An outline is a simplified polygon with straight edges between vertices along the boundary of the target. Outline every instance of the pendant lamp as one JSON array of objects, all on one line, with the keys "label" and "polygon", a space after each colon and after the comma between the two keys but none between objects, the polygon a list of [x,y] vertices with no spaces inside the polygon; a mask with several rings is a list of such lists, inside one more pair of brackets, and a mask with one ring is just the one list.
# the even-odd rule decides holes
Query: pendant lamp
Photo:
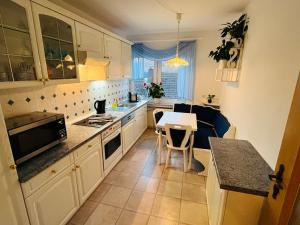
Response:
[{"label": "pendant lamp", "polygon": [[176,13],[177,22],[178,22],[177,38],[177,42],[176,55],[175,57],[170,59],[167,61],[166,62],[167,65],[172,66],[178,67],[181,66],[187,66],[190,64],[184,59],[179,57],[179,27],[181,19],[181,15],[183,14],[180,13]]}]

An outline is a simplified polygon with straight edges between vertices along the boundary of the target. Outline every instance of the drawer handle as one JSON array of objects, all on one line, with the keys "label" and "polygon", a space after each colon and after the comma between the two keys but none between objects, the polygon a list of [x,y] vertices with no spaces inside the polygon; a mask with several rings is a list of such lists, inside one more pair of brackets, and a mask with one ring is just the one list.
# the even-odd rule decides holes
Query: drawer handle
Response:
[{"label": "drawer handle", "polygon": [[80,168],[80,166],[79,165],[75,165],[76,168]]},{"label": "drawer handle", "polygon": [[76,168],[72,168],[72,171],[76,171]]},{"label": "drawer handle", "polygon": [[51,170],[51,173],[54,174],[56,173],[56,170]]},{"label": "drawer handle", "polygon": [[14,164],[12,165],[10,165],[9,168],[13,170],[14,170],[18,167]]}]

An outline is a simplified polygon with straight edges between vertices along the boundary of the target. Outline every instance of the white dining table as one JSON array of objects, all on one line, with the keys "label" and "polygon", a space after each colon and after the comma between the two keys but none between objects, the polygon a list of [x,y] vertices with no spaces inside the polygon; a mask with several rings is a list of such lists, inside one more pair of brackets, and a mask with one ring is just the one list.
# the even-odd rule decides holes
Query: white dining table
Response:
[{"label": "white dining table", "polygon": [[[159,131],[159,140],[158,161],[160,165],[161,163],[161,154],[163,149],[162,142],[162,132],[164,129],[166,124],[182,125],[191,126],[193,131],[191,135],[190,146],[188,169],[192,168],[191,167],[191,164],[193,152],[194,135],[194,131],[197,131],[197,121],[196,114],[192,113],[169,112],[168,112],[164,112],[163,116],[161,118],[157,124],[157,128]],[[183,169],[186,171],[186,168]]]}]

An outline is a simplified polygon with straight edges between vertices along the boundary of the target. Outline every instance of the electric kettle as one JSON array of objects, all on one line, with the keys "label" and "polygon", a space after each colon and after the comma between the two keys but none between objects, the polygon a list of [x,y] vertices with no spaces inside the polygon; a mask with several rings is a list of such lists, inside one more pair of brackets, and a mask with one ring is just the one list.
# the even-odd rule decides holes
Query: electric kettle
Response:
[{"label": "electric kettle", "polygon": [[105,112],[105,107],[106,101],[105,99],[103,100],[99,100],[95,101],[94,106],[94,107],[96,110],[97,114],[104,114]]}]

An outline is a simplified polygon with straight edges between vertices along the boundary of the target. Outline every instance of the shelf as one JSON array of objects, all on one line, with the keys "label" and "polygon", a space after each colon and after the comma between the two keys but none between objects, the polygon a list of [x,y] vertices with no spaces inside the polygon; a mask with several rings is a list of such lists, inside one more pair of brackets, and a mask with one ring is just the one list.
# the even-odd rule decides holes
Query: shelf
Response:
[{"label": "shelf", "polygon": [[215,79],[216,81],[225,82],[237,82],[239,80],[240,70],[241,69],[233,68],[225,68],[223,69],[216,69],[216,74]]}]

